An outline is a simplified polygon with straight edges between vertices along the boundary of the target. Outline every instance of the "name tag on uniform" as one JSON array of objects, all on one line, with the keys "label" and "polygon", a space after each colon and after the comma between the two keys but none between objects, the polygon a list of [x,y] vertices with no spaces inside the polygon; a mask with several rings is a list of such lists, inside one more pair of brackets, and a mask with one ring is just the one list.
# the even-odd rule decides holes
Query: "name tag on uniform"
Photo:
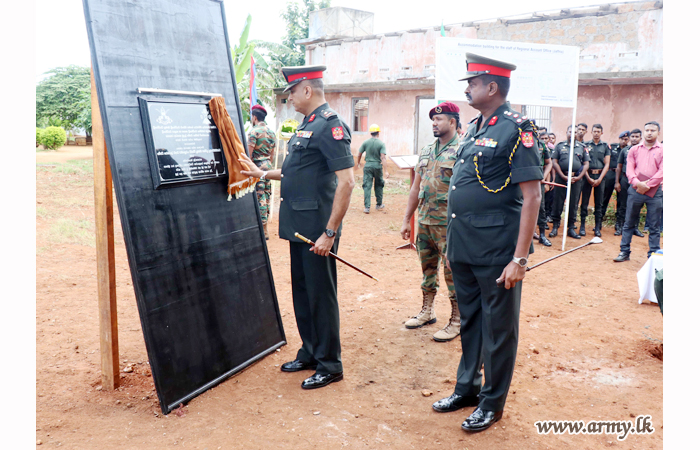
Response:
[{"label": "name tag on uniform", "polygon": [[487,147],[494,148],[497,146],[497,142],[492,139],[488,139],[482,138],[484,139],[478,139],[475,141],[475,145]]},{"label": "name tag on uniform", "polygon": [[297,131],[296,136],[300,138],[311,138],[313,131]]}]

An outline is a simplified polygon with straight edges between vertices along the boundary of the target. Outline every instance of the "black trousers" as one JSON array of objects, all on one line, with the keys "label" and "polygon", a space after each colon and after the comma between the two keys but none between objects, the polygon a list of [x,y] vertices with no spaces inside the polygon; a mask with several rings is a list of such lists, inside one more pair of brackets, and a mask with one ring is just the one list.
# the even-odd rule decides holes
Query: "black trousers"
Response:
[{"label": "black trousers", "polygon": [[[585,225],[586,218],[588,214],[588,210],[589,200],[591,196],[591,191],[593,191],[594,205],[595,209],[594,213],[596,224],[601,222],[604,215],[603,204],[603,197],[605,186],[605,179],[595,188],[585,178],[580,181],[582,182],[581,197],[581,203],[580,216],[581,224]],[[592,179],[597,180],[600,178],[600,174],[588,174]]]},{"label": "black trousers", "polygon": [[[497,286],[496,281],[506,265],[490,266],[480,266],[458,263],[451,263],[461,319],[461,334],[462,356],[458,367],[455,393],[461,395],[479,395],[480,399],[479,406],[485,410],[498,411],[503,410],[511,381],[516,361],[519,327],[519,318],[522,281],[510,289]],[[481,386],[481,370],[482,362],[484,367],[484,387]]]},{"label": "black trousers", "polygon": [[[577,210],[579,198],[581,194],[581,190],[584,180],[582,179],[577,182],[571,184],[571,195],[569,209],[568,228],[571,229],[575,228]],[[553,224],[555,227],[559,227],[566,197],[566,188],[557,187],[553,188],[555,193],[552,212]],[[567,181],[556,175],[555,180],[556,183],[566,185]]]},{"label": "black trousers", "polygon": [[[628,195],[628,190],[630,186],[628,180],[626,176],[621,174],[620,179],[621,190],[617,194],[617,205],[616,222],[620,224],[620,225],[624,225],[625,220],[626,216]],[[636,228],[638,225],[638,218],[635,224]]]},{"label": "black trousers", "polygon": [[546,216],[551,217],[552,215],[553,204],[554,196],[554,191],[553,186],[547,193],[546,191],[544,195],[545,203],[545,212]]},{"label": "black trousers", "polygon": [[612,194],[614,190],[615,178],[615,171],[611,168],[606,174],[604,184],[605,182],[605,188],[603,194],[603,207],[602,209],[603,213],[603,217],[605,217]]},{"label": "black trousers", "polygon": [[[310,244],[290,242],[291,269],[293,302],[298,330],[303,344],[296,356],[301,362],[318,362],[317,373],[324,374],[335,374],[343,371],[341,359],[339,328],[339,310],[337,298],[337,281],[336,260],[330,256],[324,257],[309,251]],[[336,254],[339,242],[337,237],[331,250]]]},{"label": "black trousers", "polygon": [[541,200],[538,218],[537,222],[538,228],[546,228],[547,224],[546,220],[545,203],[545,185],[541,183]]}]

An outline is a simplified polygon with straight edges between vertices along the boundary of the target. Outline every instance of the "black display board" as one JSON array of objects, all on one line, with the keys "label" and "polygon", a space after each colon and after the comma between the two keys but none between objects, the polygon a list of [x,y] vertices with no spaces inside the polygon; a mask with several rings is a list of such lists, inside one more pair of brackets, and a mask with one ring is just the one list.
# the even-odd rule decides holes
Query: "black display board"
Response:
[{"label": "black display board", "polygon": [[[175,171],[160,179],[166,165],[155,152],[160,139],[171,139],[148,125],[159,118],[142,112],[141,106],[163,102],[171,120],[190,105],[199,112],[210,96],[137,92],[138,87],[221,94],[245,146],[245,138],[222,2],[210,0],[83,0],[97,93],[125,243],[143,332],[156,390],[165,414],[286,343],[255,194],[227,201],[227,177],[221,171],[213,150],[221,147],[213,136],[187,136],[199,148],[187,157],[185,178]],[[207,159],[211,155],[216,169],[206,174],[202,164],[189,164],[190,157]]]},{"label": "black display board", "polygon": [[166,187],[188,183],[207,182],[228,174],[217,128],[212,118],[206,101],[179,102],[149,101],[144,98],[138,98],[153,180],[154,188]]}]

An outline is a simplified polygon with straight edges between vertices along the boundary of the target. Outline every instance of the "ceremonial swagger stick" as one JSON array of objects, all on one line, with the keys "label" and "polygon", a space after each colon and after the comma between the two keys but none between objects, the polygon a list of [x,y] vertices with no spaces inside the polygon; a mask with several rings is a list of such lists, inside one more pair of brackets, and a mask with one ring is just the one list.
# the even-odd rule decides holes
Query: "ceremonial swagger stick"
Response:
[{"label": "ceremonial swagger stick", "polygon": [[543,184],[545,184],[560,187],[566,188],[566,185],[564,185],[552,182],[542,181],[543,180],[539,181]]},{"label": "ceremonial swagger stick", "polygon": [[[525,271],[529,271],[537,267],[567,254],[585,247],[591,244],[598,244],[604,241],[598,237],[594,237],[591,241],[587,243],[564,252],[540,262],[532,266],[527,267]],[[496,280],[498,286],[502,286],[505,281],[500,278]]]},{"label": "ceremonial swagger stick", "polygon": [[[379,280],[355,266],[338,256],[332,252],[329,252],[330,256],[354,269],[359,272],[373,279],[378,282]],[[315,243],[307,238],[301,235],[297,231],[294,236],[300,239],[306,243],[311,245],[315,245]]]}]

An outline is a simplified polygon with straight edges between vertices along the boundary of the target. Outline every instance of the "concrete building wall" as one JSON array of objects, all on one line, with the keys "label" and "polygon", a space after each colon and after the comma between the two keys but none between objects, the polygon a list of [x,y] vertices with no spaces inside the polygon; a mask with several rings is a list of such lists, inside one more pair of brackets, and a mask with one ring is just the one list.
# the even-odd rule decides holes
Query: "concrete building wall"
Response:
[{"label": "concrete building wall", "polygon": [[[643,129],[644,124],[650,121],[657,121],[661,126],[659,140],[663,140],[663,85],[610,85],[606,86],[580,86],[579,91],[576,123],[584,122],[588,125],[589,133],[585,139],[593,139],[590,133],[593,123],[600,123],[604,128],[603,140],[609,143],[619,142],[617,136],[623,131],[628,131],[636,128]],[[552,129],[556,134],[558,140],[564,140],[566,136],[566,130],[572,119],[572,110],[565,108],[553,108],[553,115]]]}]

